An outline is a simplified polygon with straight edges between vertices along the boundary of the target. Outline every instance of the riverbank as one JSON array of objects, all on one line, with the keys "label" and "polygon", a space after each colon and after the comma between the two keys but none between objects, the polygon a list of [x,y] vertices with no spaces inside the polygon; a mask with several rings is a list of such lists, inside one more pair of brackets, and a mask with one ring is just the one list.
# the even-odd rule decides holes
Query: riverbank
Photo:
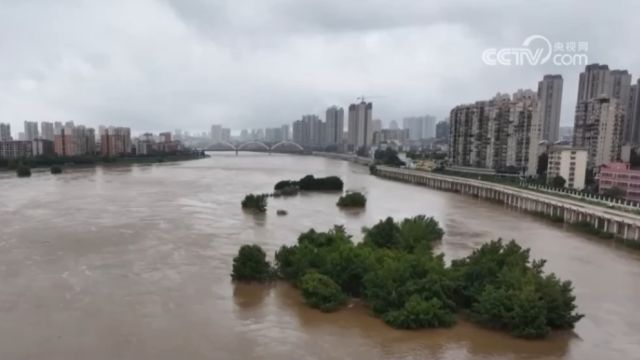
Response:
[{"label": "riverbank", "polygon": [[385,166],[376,167],[375,175],[394,180],[426,186],[436,189],[470,195],[479,198],[504,204],[517,210],[545,217],[555,222],[563,222],[582,232],[604,238],[612,238],[627,246],[636,248],[640,246],[640,217],[636,214],[605,208],[568,199],[484,181],[405,169],[394,168]]},{"label": "riverbank", "polygon": [[210,156],[200,152],[194,152],[190,153],[143,156],[135,156],[106,158],[95,156],[90,156],[63,158],[38,158],[17,160],[7,161],[0,164],[0,171],[13,171],[17,165],[22,164],[34,169],[41,168],[45,168],[53,166],[70,167],[83,167],[113,165],[121,165],[141,163],[157,163],[183,161],[194,160],[205,158]]}]

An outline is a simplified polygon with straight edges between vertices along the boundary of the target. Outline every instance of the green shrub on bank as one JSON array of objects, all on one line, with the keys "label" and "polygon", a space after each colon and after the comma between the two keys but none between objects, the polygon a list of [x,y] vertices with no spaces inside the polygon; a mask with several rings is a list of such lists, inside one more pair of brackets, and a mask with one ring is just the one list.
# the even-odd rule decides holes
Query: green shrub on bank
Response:
[{"label": "green shrub on bank", "polygon": [[51,175],[52,174],[61,174],[63,170],[62,169],[60,166],[55,166],[55,165],[50,168]]},{"label": "green shrub on bank", "polygon": [[340,197],[337,203],[337,206],[342,207],[358,208],[362,208],[366,206],[366,197],[362,193],[358,192],[350,192]]}]

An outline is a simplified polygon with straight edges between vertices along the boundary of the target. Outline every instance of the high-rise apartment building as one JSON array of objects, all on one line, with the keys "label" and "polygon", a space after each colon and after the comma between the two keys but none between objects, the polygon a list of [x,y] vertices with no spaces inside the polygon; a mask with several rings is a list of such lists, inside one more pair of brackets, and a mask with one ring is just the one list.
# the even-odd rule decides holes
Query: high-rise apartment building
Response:
[{"label": "high-rise apartment building", "polygon": [[11,141],[12,139],[11,132],[11,128],[10,124],[6,123],[0,123],[0,141]]},{"label": "high-rise apartment building", "polygon": [[426,139],[434,138],[435,136],[436,122],[436,117],[429,115],[424,116],[423,138]]},{"label": "high-rise apartment building", "polygon": [[604,95],[611,95],[611,88],[610,71],[608,65],[590,64],[585,67],[585,71],[580,74],[579,79],[578,97],[576,102],[586,101]]},{"label": "high-rise apartment building", "polygon": [[25,121],[24,122],[24,128],[25,140],[29,140],[30,141],[35,139],[39,137],[38,124],[37,122]]},{"label": "high-rise apartment building", "polygon": [[103,130],[100,135],[101,141],[101,154],[104,156],[109,157],[126,155],[131,153],[131,133],[129,128],[125,127],[110,127]]},{"label": "high-rise apartment building", "polygon": [[352,104],[349,106],[348,123],[348,145],[354,152],[362,148],[366,150],[371,146],[373,139],[372,108],[372,103],[368,103],[363,101],[357,104]]},{"label": "high-rise apartment building", "polygon": [[397,121],[395,120],[391,120],[389,123],[389,124],[388,128],[394,130],[399,129],[399,126]]},{"label": "high-rise apartment building", "polygon": [[29,158],[33,156],[33,146],[32,141],[16,140],[18,141],[0,141],[0,159],[10,160],[15,159]]},{"label": "high-rise apartment building", "polygon": [[212,141],[215,143],[223,142],[222,137],[222,131],[223,129],[221,125],[213,125],[212,124],[210,133]]},{"label": "high-rise apartment building", "polygon": [[409,133],[410,140],[419,140],[423,138],[424,130],[424,122],[422,117],[407,117],[403,119],[403,129],[408,129]]},{"label": "high-rise apartment building", "polygon": [[283,140],[287,141],[291,140],[290,127],[290,126],[286,124],[281,126],[281,130],[283,135]]},{"label": "high-rise apartment building", "polygon": [[537,164],[537,153],[540,136],[540,117],[538,111],[537,94],[531,90],[520,90],[512,96],[505,94],[499,94],[489,101],[479,101],[473,104],[463,105],[458,106],[451,111],[450,118],[450,133],[449,156],[450,162],[454,165],[493,169],[498,171],[513,168],[528,175],[535,175]]},{"label": "high-rise apartment building", "polygon": [[542,80],[538,83],[538,97],[539,111],[541,119],[541,139],[553,143],[559,140],[559,133],[561,110],[563,83],[563,79],[561,75],[545,75]]},{"label": "high-rise apartment building", "polygon": [[426,116],[412,117],[408,117],[403,120],[403,128],[409,130],[410,138],[412,140],[419,140],[431,138],[435,137],[436,120],[435,116],[427,115]]},{"label": "high-rise apartment building", "polygon": [[325,139],[325,125],[317,115],[304,115],[301,120],[298,120],[293,123],[293,141],[304,147],[319,148],[323,148]]},{"label": "high-rise apartment building", "polygon": [[576,108],[574,128],[574,135],[573,142],[574,146],[587,149],[588,153],[588,163],[589,167],[595,167],[612,162],[617,161],[620,157],[621,148],[624,142],[623,134],[624,130],[625,118],[627,110],[627,103],[622,103],[618,100],[605,95],[599,96],[601,97],[579,102]]},{"label": "high-rise apartment building", "polygon": [[222,128],[222,137],[221,141],[224,142],[230,142],[231,140],[231,129],[229,128]]},{"label": "high-rise apartment building", "polygon": [[95,130],[92,128],[87,128],[84,126],[75,126],[73,122],[69,122],[60,128],[54,126],[54,138],[53,145],[55,154],[59,156],[78,156],[96,153],[96,141]]},{"label": "high-rise apartment building", "polygon": [[441,121],[436,124],[436,139],[442,140],[444,139],[448,139],[449,137],[449,121],[450,120],[446,119],[442,121]]},{"label": "high-rise apartment building", "polygon": [[344,130],[344,112],[343,108],[335,106],[331,106],[326,110],[325,125],[325,145],[336,145],[342,143]]},{"label": "high-rise apartment building", "polygon": [[632,85],[630,90],[629,99],[627,122],[630,126],[631,139],[630,143],[636,145],[640,145],[640,77],[636,84]]},{"label": "high-rise apartment building", "polygon": [[42,139],[53,141],[54,139],[54,124],[50,122],[41,122],[41,134],[40,134]]},{"label": "high-rise apartment building", "polygon": [[625,113],[622,126],[622,137],[620,141],[623,143],[629,143],[634,142],[634,134],[640,132],[640,129],[635,125],[633,117],[631,114],[632,110],[629,105],[629,100],[631,96],[631,74],[626,70],[610,70],[607,65],[596,64],[586,65],[584,72],[580,74],[577,104],[576,105],[576,114],[584,108],[584,102],[604,97],[618,101],[623,108]]},{"label": "high-rise apartment building", "polygon": [[281,141],[285,140],[283,131],[282,127],[277,127],[273,128],[266,128],[265,131],[265,141],[273,143],[281,142]]}]

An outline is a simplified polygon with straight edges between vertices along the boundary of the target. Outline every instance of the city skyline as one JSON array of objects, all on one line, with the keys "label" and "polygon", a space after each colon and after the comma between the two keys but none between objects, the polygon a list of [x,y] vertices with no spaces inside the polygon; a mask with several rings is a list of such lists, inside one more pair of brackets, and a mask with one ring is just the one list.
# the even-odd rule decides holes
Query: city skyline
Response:
[{"label": "city skyline", "polygon": [[[102,123],[127,124],[136,133],[179,127],[193,132],[207,130],[212,123],[239,129],[290,123],[304,113],[321,115],[329,105],[349,106],[360,94],[376,96],[376,116],[387,122],[418,114],[431,114],[442,120],[455,105],[534,83],[547,74],[560,74],[564,79],[563,104],[575,104],[581,66],[487,66],[480,57],[485,48],[519,46],[526,37],[541,33],[553,42],[587,41],[589,63],[604,63],[615,69],[627,69],[635,78],[640,72],[640,61],[634,40],[619,33],[632,33],[637,22],[632,13],[617,10],[634,6],[632,1],[584,5],[578,1],[557,2],[545,1],[544,6],[510,1],[497,1],[480,6],[471,1],[452,1],[438,4],[414,0],[404,0],[395,7],[377,0],[364,3],[327,2],[310,4],[286,1],[272,7],[267,0],[250,6],[221,1],[206,3],[200,1],[150,1],[138,2],[85,3],[72,7],[64,2],[8,3],[0,16],[0,30],[6,35],[0,43],[0,52],[13,54],[0,60],[0,120],[18,129],[23,121],[77,121],[96,127]],[[572,106],[562,106],[561,126],[573,124]],[[594,27],[591,20],[605,15],[616,27]],[[45,14],[56,15],[53,22]],[[543,17],[546,21],[526,21]]]}]

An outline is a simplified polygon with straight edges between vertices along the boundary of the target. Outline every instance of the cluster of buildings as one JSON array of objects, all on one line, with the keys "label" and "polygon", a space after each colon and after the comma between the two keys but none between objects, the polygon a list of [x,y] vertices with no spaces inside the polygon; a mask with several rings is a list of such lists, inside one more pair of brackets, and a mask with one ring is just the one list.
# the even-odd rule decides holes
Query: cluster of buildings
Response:
[{"label": "cluster of buildings", "polygon": [[[374,132],[381,130],[381,121],[373,119],[373,106],[371,102],[362,101],[358,103],[349,105],[346,125],[343,107],[332,106],[327,109],[325,115],[325,122],[316,115],[305,115],[299,120],[294,121],[292,127],[293,132],[292,139],[303,147],[322,150],[332,147],[334,151],[355,151],[361,148],[367,149],[372,146]],[[345,124],[348,130],[345,134]]]},{"label": "cluster of buildings", "polygon": [[171,133],[161,133],[157,137],[147,133],[132,141],[130,128],[124,127],[108,127],[100,126],[97,135],[94,128],[77,125],[72,121],[64,123],[36,122],[24,121],[24,132],[19,133],[17,141],[12,136],[10,124],[0,124],[0,159],[9,160],[36,157],[46,157],[57,156],[62,157],[95,156],[112,157],[134,155],[143,155],[159,153],[172,153],[182,149],[180,142],[172,140]]},{"label": "cluster of buildings", "polygon": [[449,151],[449,163],[455,167],[469,167],[494,170],[498,172],[510,170],[521,175],[531,176],[536,175],[540,154],[547,154],[547,178],[561,176],[567,181],[566,187],[580,189],[585,187],[585,173],[590,172],[599,179],[601,193],[614,186],[624,189],[629,198],[640,199],[640,186],[636,189],[624,182],[610,179],[631,179],[633,175],[620,173],[633,171],[629,165],[629,153],[633,147],[640,145],[640,80],[632,85],[632,77],[627,70],[611,70],[607,65],[591,64],[580,75],[572,139],[568,142],[566,131],[559,126],[562,102],[563,78],[559,75],[547,75],[539,82],[537,91],[529,90],[519,90],[513,94],[499,94],[490,99],[457,106],[450,112]]},{"label": "cluster of buildings", "polygon": [[403,120],[403,127],[399,128],[397,121],[391,121],[388,128],[384,128],[381,120],[373,118],[373,104],[364,100],[349,105],[345,122],[345,110],[341,107],[335,105],[327,108],[324,121],[318,115],[304,115],[300,120],[296,120],[292,126],[293,131],[292,140],[304,147],[316,150],[324,150],[340,152],[362,152],[366,153],[373,148],[384,145],[399,147],[406,146],[414,142],[419,142],[426,139],[435,139],[439,134],[443,140],[448,139],[448,121],[442,121],[436,125],[436,119],[432,116],[408,117]]}]

